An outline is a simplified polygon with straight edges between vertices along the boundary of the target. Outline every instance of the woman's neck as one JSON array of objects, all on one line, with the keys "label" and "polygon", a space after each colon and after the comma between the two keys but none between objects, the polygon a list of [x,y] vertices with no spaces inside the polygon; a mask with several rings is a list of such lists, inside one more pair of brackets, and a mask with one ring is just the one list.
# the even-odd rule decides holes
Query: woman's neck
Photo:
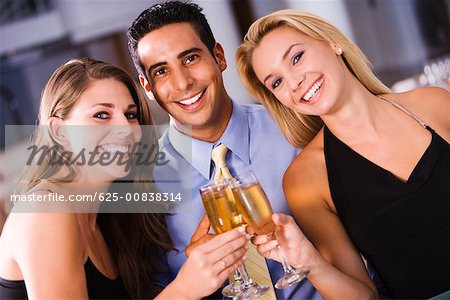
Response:
[{"label": "woman's neck", "polygon": [[[68,204],[71,206],[70,210],[79,213],[93,213],[96,215],[99,209],[101,203],[100,199],[108,190],[112,183],[112,180],[105,180],[93,179],[92,176],[86,176],[90,173],[86,170],[82,170],[78,169],[76,179],[69,181],[59,181],[56,183],[58,187],[58,193],[65,194],[65,198],[69,200]],[[51,177],[56,178],[64,178],[66,174],[64,170],[61,170]]]},{"label": "woman's neck", "polygon": [[98,213],[97,215],[96,211],[95,213],[77,213],[77,216],[79,225],[83,232],[95,232],[97,229],[97,225],[96,221]]},{"label": "woman's neck", "polygon": [[353,87],[346,91],[342,97],[336,102],[340,105],[329,114],[320,116],[328,128],[339,137],[343,137],[356,143],[376,139],[381,128],[385,127],[388,123],[385,112],[386,104],[370,92],[358,82]]}]

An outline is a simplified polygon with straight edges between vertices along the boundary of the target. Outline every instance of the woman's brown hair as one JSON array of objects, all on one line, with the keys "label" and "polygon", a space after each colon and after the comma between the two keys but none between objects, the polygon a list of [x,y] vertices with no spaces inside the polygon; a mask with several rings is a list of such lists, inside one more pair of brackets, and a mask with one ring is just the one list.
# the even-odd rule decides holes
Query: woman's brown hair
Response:
[{"label": "woman's brown hair", "polygon": [[[101,231],[118,267],[119,273],[130,295],[134,298],[153,298],[159,291],[152,278],[161,271],[157,262],[165,252],[173,248],[172,243],[164,222],[164,214],[158,213],[98,213],[97,220]],[[88,58],[80,58],[71,60],[58,68],[51,76],[42,93],[39,114],[39,125],[48,125],[49,118],[56,117],[62,119],[67,117],[81,96],[94,81],[106,79],[113,79],[125,85],[137,106],[137,118],[140,125],[153,125],[149,107],[144,95],[138,86],[123,69],[104,62]],[[48,160],[51,155],[47,155],[42,164],[29,166],[21,180],[27,182],[21,192],[26,193],[44,179],[54,183],[69,182],[77,179],[77,170],[75,164],[53,164]],[[154,191],[151,166],[138,168],[133,165],[127,177],[114,181],[109,190],[121,188],[119,182],[126,182],[132,185],[134,190],[149,192]],[[57,142],[52,137],[48,130],[48,126],[38,126],[33,138],[34,144],[38,146],[48,145],[54,155],[61,155],[61,148],[52,148]],[[157,137],[151,126],[142,126],[142,134],[145,143],[157,146]],[[67,168],[67,172],[60,172],[61,168]],[[145,148],[137,151],[145,151]],[[60,174],[66,174],[63,178]]]}]

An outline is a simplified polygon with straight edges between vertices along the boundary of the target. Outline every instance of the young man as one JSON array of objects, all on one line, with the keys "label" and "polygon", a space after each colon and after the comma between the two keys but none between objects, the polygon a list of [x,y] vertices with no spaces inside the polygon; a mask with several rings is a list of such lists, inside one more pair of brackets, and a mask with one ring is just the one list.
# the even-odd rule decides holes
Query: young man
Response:
[{"label": "young man", "polygon": [[[155,170],[155,180],[177,176],[177,167],[181,165],[189,168],[189,173],[191,188],[190,211],[180,211],[166,217],[167,226],[175,246],[180,252],[170,252],[167,258],[168,267],[174,277],[186,258],[184,250],[190,243],[190,239],[205,213],[198,189],[214,177],[215,167],[211,160],[211,153],[216,146],[223,144],[229,149],[226,155],[226,163],[232,175],[239,174],[250,169],[256,174],[268,195],[275,212],[291,214],[286,202],[282,188],[282,178],[286,169],[298,151],[289,145],[268,113],[259,105],[240,105],[232,101],[224,87],[222,73],[226,68],[227,64],[222,46],[216,42],[208,23],[200,8],[194,4],[174,1],[155,5],[144,11],[132,24],[127,33],[129,50],[138,73],[140,82],[150,97],[155,99],[170,116],[173,124],[162,136],[160,142],[161,151],[166,153],[169,165]],[[276,290],[277,299],[295,299],[320,298],[310,283],[306,281],[283,290]],[[273,282],[283,275],[282,265],[273,261],[267,261]],[[200,241],[208,239],[207,230],[203,230],[204,236],[200,236]],[[199,239],[199,230],[193,240]]]}]

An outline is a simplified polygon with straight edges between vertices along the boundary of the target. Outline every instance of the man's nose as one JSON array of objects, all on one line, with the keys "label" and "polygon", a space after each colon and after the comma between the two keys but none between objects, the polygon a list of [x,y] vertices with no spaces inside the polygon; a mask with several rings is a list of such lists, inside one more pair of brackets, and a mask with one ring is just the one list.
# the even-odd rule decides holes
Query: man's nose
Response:
[{"label": "man's nose", "polygon": [[173,79],[173,84],[176,89],[180,91],[183,91],[188,89],[191,84],[192,86],[193,80],[194,82],[192,75],[191,77],[190,71],[185,69],[186,68],[179,68],[173,71],[174,74]]}]

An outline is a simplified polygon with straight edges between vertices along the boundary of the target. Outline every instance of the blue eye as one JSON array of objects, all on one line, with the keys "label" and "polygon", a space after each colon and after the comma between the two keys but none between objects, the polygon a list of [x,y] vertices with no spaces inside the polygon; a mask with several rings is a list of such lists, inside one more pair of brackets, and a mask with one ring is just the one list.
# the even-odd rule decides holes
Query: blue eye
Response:
[{"label": "blue eye", "polygon": [[280,79],[276,79],[272,84],[272,89],[275,89],[281,84],[282,80]]},{"label": "blue eye", "polygon": [[304,51],[300,52],[294,56],[293,61],[293,65],[295,65],[301,58],[304,52],[302,52]]},{"label": "blue eye", "polygon": [[108,113],[104,112],[99,112],[95,114],[94,113],[94,118],[105,119],[109,118],[108,117]]}]

